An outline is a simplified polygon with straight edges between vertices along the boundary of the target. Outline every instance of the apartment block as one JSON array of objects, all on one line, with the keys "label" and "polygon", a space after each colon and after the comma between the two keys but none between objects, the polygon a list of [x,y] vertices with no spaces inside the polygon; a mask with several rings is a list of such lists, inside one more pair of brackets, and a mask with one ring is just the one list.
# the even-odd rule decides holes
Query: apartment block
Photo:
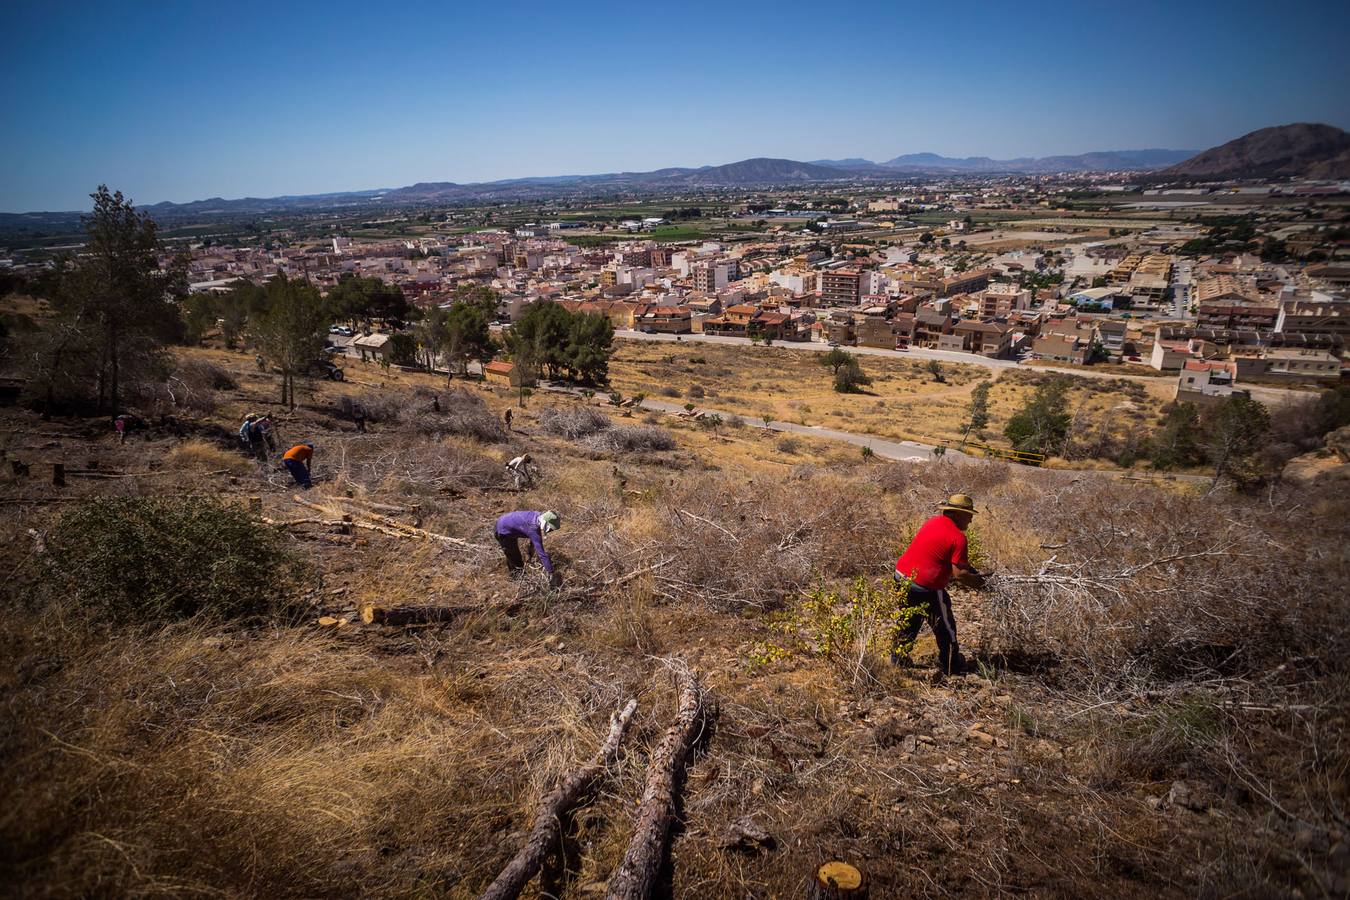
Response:
[{"label": "apartment block", "polygon": [[861,286],[861,272],[858,268],[844,267],[820,272],[821,300],[823,305],[844,306],[854,306],[858,304],[862,295]]}]

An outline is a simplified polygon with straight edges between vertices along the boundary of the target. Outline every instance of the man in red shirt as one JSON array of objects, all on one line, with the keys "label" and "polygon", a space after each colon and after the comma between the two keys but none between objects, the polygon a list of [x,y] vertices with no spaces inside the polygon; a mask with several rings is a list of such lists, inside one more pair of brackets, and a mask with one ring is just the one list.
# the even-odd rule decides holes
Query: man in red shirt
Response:
[{"label": "man in red shirt", "polygon": [[965,494],[955,494],[939,507],[939,514],[927,520],[920,528],[896,564],[895,579],[910,582],[906,606],[920,609],[896,634],[896,648],[892,653],[892,661],[897,662],[912,646],[926,619],[937,638],[940,670],[946,674],[962,671],[964,664],[958,645],[955,623],[947,587],[954,577],[963,586],[980,587],[985,577],[971,567],[968,559],[966,531],[975,515],[974,500]]}]

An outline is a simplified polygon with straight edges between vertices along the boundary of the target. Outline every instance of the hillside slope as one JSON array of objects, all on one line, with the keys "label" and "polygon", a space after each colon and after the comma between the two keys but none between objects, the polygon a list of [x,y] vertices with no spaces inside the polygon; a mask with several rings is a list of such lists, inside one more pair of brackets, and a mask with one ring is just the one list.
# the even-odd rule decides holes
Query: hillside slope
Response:
[{"label": "hillside slope", "polygon": [[1330,125],[1299,123],[1261,129],[1205,151],[1183,162],[1157,172],[1158,178],[1208,180],[1301,177],[1324,179],[1350,178],[1350,133]]},{"label": "hillside slope", "polygon": [[[678,416],[643,418],[604,403],[537,391],[505,431],[500,412],[518,398],[507,389],[349,362],[347,382],[302,383],[296,410],[276,410],[282,438],[315,442],[315,488],[300,495],[275,459],[245,459],[234,436],[238,420],[276,395],[275,377],[257,371],[250,351],[176,350],[191,392],[140,410],[149,423],[119,444],[103,418],[42,418],[20,407],[0,407],[10,461],[0,473],[0,551],[16,601],[0,605],[1,772],[0,864],[15,895],[476,896],[521,845],[541,798],[602,742],[610,712],[632,696],[640,702],[622,757],[575,821],[561,896],[601,896],[631,834],[649,760],[676,702],[664,659],[682,658],[697,670],[718,711],[687,770],[663,895],[681,898],[802,896],[804,874],[825,859],[845,858],[868,873],[873,897],[1022,895],[1131,897],[1337,895],[1350,887],[1337,811],[1345,808],[1346,647],[1340,621],[1350,523],[1344,498],[1286,485],[1255,500],[1000,465],[878,464],[849,449]],[[318,576],[296,619],[115,624],[78,597],[39,590],[58,521],[90,500],[204,494],[257,513]],[[976,496],[975,561],[998,574],[986,592],[952,591],[963,649],[980,665],[944,680],[933,677],[934,642],[925,631],[906,666],[889,663],[889,582],[897,545],[954,490]],[[509,579],[490,524],[509,509],[551,509],[564,521],[546,543],[566,582],[551,591],[535,571]],[[362,603],[452,610],[433,624],[406,628],[361,622]],[[501,462],[524,451],[540,463],[539,484],[521,491],[506,482]],[[67,484],[53,485],[51,462],[65,460]],[[1302,541],[1312,516],[1323,540]],[[412,523],[453,541],[422,539]],[[208,546],[188,566],[215,559]]]}]

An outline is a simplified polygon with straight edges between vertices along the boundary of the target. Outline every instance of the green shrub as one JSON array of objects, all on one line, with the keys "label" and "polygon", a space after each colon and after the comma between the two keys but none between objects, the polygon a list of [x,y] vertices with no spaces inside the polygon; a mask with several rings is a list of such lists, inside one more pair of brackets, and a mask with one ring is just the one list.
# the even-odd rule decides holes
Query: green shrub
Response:
[{"label": "green shrub", "polygon": [[856,682],[868,659],[883,658],[897,650],[908,651],[908,647],[897,646],[897,636],[924,608],[907,606],[909,583],[888,578],[883,585],[877,586],[865,578],[857,577],[841,588],[820,584],[809,592],[805,592],[787,609],[775,616],[769,626],[781,635],[779,641],[762,643],[755,648],[751,666],[799,655],[826,658]]},{"label": "green shrub", "polygon": [[239,619],[281,613],[293,604],[305,569],[281,544],[277,533],[260,524],[244,508],[208,498],[153,497],[104,499],[88,502],[64,514],[49,538],[44,584],[50,597],[65,597],[98,611],[105,618],[120,623],[162,623],[201,615],[222,619]]}]

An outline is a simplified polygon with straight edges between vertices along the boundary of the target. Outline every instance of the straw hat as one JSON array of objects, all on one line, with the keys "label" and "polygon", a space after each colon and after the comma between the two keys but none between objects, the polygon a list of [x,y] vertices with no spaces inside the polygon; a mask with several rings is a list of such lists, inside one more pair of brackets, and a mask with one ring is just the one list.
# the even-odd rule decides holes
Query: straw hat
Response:
[{"label": "straw hat", "polygon": [[969,495],[957,493],[952,495],[943,503],[938,506],[939,511],[954,511],[967,513],[973,515],[976,513],[975,505],[973,500]]}]

